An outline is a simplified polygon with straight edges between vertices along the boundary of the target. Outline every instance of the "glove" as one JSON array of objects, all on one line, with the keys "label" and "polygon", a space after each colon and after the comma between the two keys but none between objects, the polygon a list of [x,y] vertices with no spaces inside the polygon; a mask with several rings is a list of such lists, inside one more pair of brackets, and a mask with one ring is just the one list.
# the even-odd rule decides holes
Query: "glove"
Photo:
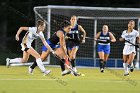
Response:
[{"label": "glove", "polygon": [[138,48],[140,47],[139,44],[136,44],[135,47]]},{"label": "glove", "polygon": [[84,40],[83,38],[82,43],[85,43],[85,39]]}]

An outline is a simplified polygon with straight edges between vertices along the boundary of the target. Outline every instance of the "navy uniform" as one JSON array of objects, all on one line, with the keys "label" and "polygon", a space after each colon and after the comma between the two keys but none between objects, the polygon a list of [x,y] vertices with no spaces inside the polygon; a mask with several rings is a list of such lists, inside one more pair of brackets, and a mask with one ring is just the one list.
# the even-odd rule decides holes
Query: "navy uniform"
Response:
[{"label": "navy uniform", "polygon": [[[46,40],[48,44],[49,44],[52,49],[59,48],[60,48],[59,41],[59,37],[57,35],[58,30],[57,32],[54,33],[50,38]],[[42,48],[42,51],[47,51],[48,50],[44,45]],[[66,32],[62,29],[58,31],[61,31],[65,34],[63,35],[66,35]]]},{"label": "navy uniform", "polygon": [[74,28],[71,29],[71,30],[67,35],[69,38],[67,42],[67,49],[69,50],[73,50],[71,49],[75,47],[79,48],[80,41],[78,28],[78,24],[77,23],[74,27]]},{"label": "navy uniform", "polygon": [[[59,30],[53,34],[50,38],[46,40],[48,44],[49,44],[52,49],[60,48],[59,37],[57,36],[57,32],[60,31],[62,31],[65,37],[66,33],[62,28],[61,30]],[[66,70],[65,69],[64,63],[62,63],[66,61],[63,59],[61,59],[63,62],[60,61],[60,64],[62,72]],[[48,50],[44,45],[42,48],[42,51],[47,51]],[[69,73],[68,71],[67,73]]]},{"label": "navy uniform", "polygon": [[[99,41],[98,44],[98,52],[104,52],[106,54],[110,54],[110,42],[103,42]],[[101,32],[99,39],[102,40],[110,41],[109,31],[105,36],[103,33],[103,32]]]},{"label": "navy uniform", "polygon": [[[110,54],[110,38],[109,33],[108,31],[106,35],[103,34],[103,32],[101,32],[99,38],[101,40],[107,41],[105,42],[99,41],[98,43],[98,47],[97,51],[100,52],[104,52],[106,54]],[[100,67],[101,72],[104,72],[104,68],[106,64],[106,61],[103,61],[103,59],[99,59]]]}]

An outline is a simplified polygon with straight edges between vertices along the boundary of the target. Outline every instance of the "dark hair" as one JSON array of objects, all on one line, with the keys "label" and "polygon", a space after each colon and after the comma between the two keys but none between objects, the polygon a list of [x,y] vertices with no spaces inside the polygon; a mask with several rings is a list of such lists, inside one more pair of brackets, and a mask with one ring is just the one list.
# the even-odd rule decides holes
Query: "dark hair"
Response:
[{"label": "dark hair", "polygon": [[66,20],[61,23],[60,24],[60,28],[66,27],[71,25],[72,24],[68,21]]},{"label": "dark hair", "polygon": [[38,20],[36,23],[36,25],[37,27],[41,25],[41,26],[45,24],[45,22],[41,20]]}]

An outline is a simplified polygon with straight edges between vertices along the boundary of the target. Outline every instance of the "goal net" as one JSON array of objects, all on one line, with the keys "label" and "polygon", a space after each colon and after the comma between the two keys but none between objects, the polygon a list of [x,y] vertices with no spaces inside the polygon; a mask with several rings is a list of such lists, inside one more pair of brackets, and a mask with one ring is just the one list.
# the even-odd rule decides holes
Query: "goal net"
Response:
[{"label": "goal net", "polygon": [[[68,6],[39,6],[34,8],[36,20],[43,18],[44,19],[48,22],[47,27],[45,33],[45,37],[48,38],[56,31],[58,30],[58,26],[62,21],[66,20],[70,20],[70,18],[72,15],[76,15],[78,18],[78,24],[82,25],[86,32],[88,37],[94,38],[97,32],[101,31],[104,24],[106,24],[109,26],[109,30],[114,33],[116,34],[117,43],[111,43],[111,53],[108,60],[107,65],[109,67],[122,67],[122,52],[124,44],[124,43],[119,42],[118,40],[122,33],[122,31],[126,30],[127,29],[127,25],[129,20],[134,20],[136,23],[135,29],[139,31],[140,23],[139,14],[140,16],[140,9],[128,8],[112,8],[92,7],[88,7]],[[86,39],[86,43],[85,44],[81,44],[77,53],[76,64],[79,66],[99,67],[98,62],[99,58],[96,50],[97,46],[95,41],[88,39]],[[50,64],[56,65],[59,64],[55,58],[51,57],[49,57],[46,61]],[[40,52],[41,52],[42,44],[40,40],[36,40],[35,45],[37,51]],[[138,49],[137,50],[137,56],[135,59],[135,60],[137,63],[137,67],[139,67],[139,58],[140,60],[139,53],[140,53]]]}]

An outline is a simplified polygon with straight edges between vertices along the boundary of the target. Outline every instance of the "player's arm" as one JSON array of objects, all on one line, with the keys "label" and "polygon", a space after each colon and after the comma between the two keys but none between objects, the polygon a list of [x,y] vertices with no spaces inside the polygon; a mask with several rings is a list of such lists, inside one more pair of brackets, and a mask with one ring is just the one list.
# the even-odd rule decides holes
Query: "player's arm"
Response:
[{"label": "player's arm", "polygon": [[62,51],[64,54],[65,58],[67,58],[68,57],[66,47],[65,39],[64,35],[62,31],[57,31],[57,35],[59,38],[60,48],[61,46]]},{"label": "player's arm", "polygon": [[15,37],[18,42],[19,40],[19,36],[22,31],[26,31],[30,28],[28,27],[20,27],[18,31],[17,32],[17,33]]},{"label": "player's arm", "polygon": [[110,31],[109,34],[109,35],[111,39],[110,41],[112,42],[116,42],[116,38],[114,36]]},{"label": "player's arm", "polygon": [[124,30],[121,36],[121,38],[119,38],[119,41],[124,42],[125,40],[125,33]]},{"label": "player's arm", "polygon": [[98,32],[95,37],[94,40],[96,41],[100,36],[101,32]]},{"label": "player's arm", "polygon": [[139,44],[140,44],[140,36],[136,38],[136,43]]},{"label": "player's arm", "polygon": [[83,32],[83,38],[82,43],[85,43],[86,32],[82,26],[80,25],[78,25],[78,30],[82,32]]},{"label": "player's arm", "polygon": [[40,35],[39,36],[41,40],[45,46],[50,52],[54,53],[53,49],[52,49],[46,41],[44,37],[43,33]]}]

